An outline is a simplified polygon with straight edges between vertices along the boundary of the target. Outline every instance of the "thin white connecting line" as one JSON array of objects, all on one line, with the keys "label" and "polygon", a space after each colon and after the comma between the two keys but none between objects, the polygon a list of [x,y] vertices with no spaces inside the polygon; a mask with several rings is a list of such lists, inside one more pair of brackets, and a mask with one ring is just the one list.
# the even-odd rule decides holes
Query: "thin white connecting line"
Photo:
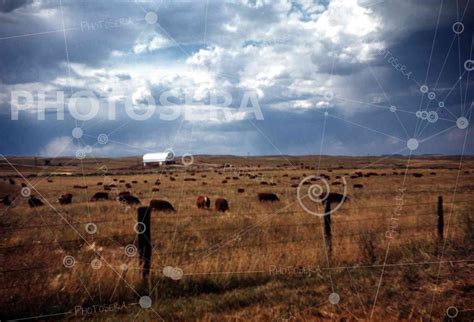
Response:
[{"label": "thin white connecting line", "polygon": [[0,41],[3,40],[13,39],[27,37],[37,36],[42,35],[46,35],[56,33],[63,33],[67,31],[76,31],[81,29],[75,28],[70,28],[64,29],[63,27],[63,29],[48,31],[32,33],[17,35],[12,36],[0,37]]},{"label": "thin white connecting line", "polygon": [[[466,128],[466,132],[462,148],[456,180],[455,186],[452,197],[452,200],[455,200],[460,175],[462,167],[462,165],[465,149],[468,136],[468,128]],[[436,287],[438,284],[441,271],[441,262],[443,259],[446,246],[447,238],[444,239],[444,240],[440,258],[440,263],[438,269],[436,280]],[[448,217],[446,228],[446,236],[449,237],[449,227],[454,210],[454,207],[452,207]],[[436,296],[436,288],[433,292],[432,301],[431,301],[429,317],[431,317],[435,298]]]},{"label": "thin white connecting line", "polygon": [[[444,0],[441,0],[440,6],[439,8],[436,26],[433,38],[430,55],[426,74],[424,83],[426,84],[429,74],[430,67],[433,53],[437,34],[441,15]],[[417,128],[418,128],[419,118],[417,118],[416,121],[414,133],[414,136],[416,136]],[[422,102],[423,104],[424,92],[421,96],[420,103],[418,110],[421,110]]]},{"label": "thin white connecting line", "polygon": [[[386,92],[383,88],[379,80],[376,76],[372,68],[369,63],[365,64],[368,66],[371,73],[373,77],[376,81],[386,100],[391,106],[392,104]],[[394,112],[394,113],[400,125],[404,131],[406,135],[407,139],[411,138],[410,137],[406,128],[401,121],[397,113],[397,111]]]},{"label": "thin white connecting line", "polygon": [[[64,222],[69,225],[69,226],[88,246],[92,246],[91,245],[81,234],[74,226],[70,224],[68,220],[64,217],[62,213],[57,210],[37,189],[33,187],[33,189],[45,202],[55,213],[59,215]],[[25,182],[29,183],[28,179],[10,163],[8,159],[4,156],[0,154],[0,157],[4,159],[6,162],[10,164],[10,165],[18,175],[20,175]],[[94,251],[97,256],[107,265],[111,268],[114,273],[120,276],[120,275],[105,259],[98,253]],[[137,292],[126,280],[122,279],[129,288],[139,296],[141,295],[137,293]]]},{"label": "thin white connecting line", "polygon": [[[380,276],[378,285],[373,304],[370,316],[370,320],[371,318],[372,320],[375,309],[377,301],[383,278],[385,270],[385,266],[386,266],[390,248],[391,244],[391,239],[389,239],[387,243],[387,247],[386,249],[384,261],[382,267],[381,275]],[[412,154],[411,150],[408,158],[404,176],[402,184],[403,187],[405,184],[406,179],[409,167],[410,160],[412,155]],[[391,221],[393,218],[393,212],[391,215]]]}]

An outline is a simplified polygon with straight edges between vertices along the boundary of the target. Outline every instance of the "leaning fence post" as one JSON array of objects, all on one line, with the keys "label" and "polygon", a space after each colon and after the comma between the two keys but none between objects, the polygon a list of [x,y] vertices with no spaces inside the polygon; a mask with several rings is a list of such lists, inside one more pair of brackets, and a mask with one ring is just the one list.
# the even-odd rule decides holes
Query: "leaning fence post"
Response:
[{"label": "leaning fence post", "polygon": [[137,225],[142,226],[137,229],[139,259],[140,263],[143,267],[142,275],[144,279],[148,277],[150,271],[151,263],[152,246],[151,243],[151,234],[150,219],[151,209],[148,207],[140,207],[137,211]]},{"label": "leaning fence post", "polygon": [[438,238],[441,242],[443,239],[444,233],[443,235],[444,227],[444,215],[443,204],[443,200],[442,196],[438,196],[438,206],[437,210],[438,222],[437,229],[438,227]]},{"label": "leaning fence post", "polygon": [[331,224],[331,220],[330,216],[331,212],[331,206],[329,200],[324,203],[325,210],[324,208],[324,237],[326,241],[326,245],[329,249],[330,252],[332,252],[332,241]]}]

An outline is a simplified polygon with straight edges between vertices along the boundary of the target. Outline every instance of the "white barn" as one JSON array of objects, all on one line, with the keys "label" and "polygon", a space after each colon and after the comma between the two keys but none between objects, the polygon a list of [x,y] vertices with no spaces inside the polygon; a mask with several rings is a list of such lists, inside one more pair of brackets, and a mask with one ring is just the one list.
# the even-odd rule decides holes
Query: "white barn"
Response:
[{"label": "white barn", "polygon": [[161,166],[165,164],[170,164],[174,163],[174,154],[171,152],[161,152],[159,153],[149,153],[144,155],[143,158],[143,165],[146,166],[158,165]]}]

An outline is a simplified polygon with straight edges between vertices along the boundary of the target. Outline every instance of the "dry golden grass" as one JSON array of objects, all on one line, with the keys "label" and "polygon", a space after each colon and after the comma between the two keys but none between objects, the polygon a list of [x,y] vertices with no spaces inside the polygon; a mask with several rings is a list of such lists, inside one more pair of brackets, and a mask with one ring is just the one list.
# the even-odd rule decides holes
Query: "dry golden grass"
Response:
[{"label": "dry golden grass", "polygon": [[[404,319],[442,319],[449,306],[472,310],[472,221],[472,209],[474,162],[469,158],[464,163],[458,179],[458,158],[420,158],[411,160],[406,177],[407,159],[389,158],[376,162],[377,158],[321,158],[321,174],[331,175],[331,182],[337,181],[336,176],[347,177],[349,200],[332,216],[333,250],[328,254],[324,244],[322,218],[307,213],[298,204],[295,186],[306,176],[317,174],[318,157],[267,157],[263,158],[195,157],[194,165],[187,167],[177,165],[163,169],[142,169],[133,158],[118,159],[52,160],[53,166],[35,166],[31,158],[15,158],[10,160],[26,178],[17,178],[14,186],[0,178],[0,196],[8,193],[15,198],[13,207],[0,206],[0,252],[2,260],[0,318],[16,318],[73,311],[53,318],[83,319],[85,315],[75,312],[75,306],[87,307],[125,302],[126,307],[116,311],[87,315],[91,319],[157,320],[159,315],[166,320],[308,320],[349,318]],[[138,258],[126,256],[124,247],[135,242],[136,207],[127,207],[114,200],[89,202],[92,195],[104,188],[96,183],[112,183],[115,178],[119,191],[130,190],[145,206],[152,198],[169,200],[177,210],[176,214],[152,212],[152,272],[149,281],[142,281]],[[224,197],[229,201],[230,211],[224,214],[211,210],[198,210],[195,204],[197,196],[202,194],[212,198]],[[445,207],[446,243],[438,243],[436,232],[436,204],[439,194],[444,197]],[[32,194],[42,198],[51,205],[30,209],[20,193],[21,182],[34,186]],[[180,267],[184,273],[182,280],[174,281],[162,275],[165,266]],[[256,194],[264,191],[277,193],[280,203],[259,203]],[[59,205],[55,199],[63,192],[73,192],[73,205]],[[153,299],[152,310],[141,309],[137,303],[140,296],[147,294]],[[403,196],[404,206],[399,214],[394,214],[399,189],[405,185],[406,190]],[[0,164],[0,173],[5,178],[18,175],[10,166]],[[333,286],[342,299],[337,306],[327,302]],[[356,171],[375,172],[380,175],[353,179],[348,177]],[[63,266],[64,256],[74,256],[75,262],[73,269]],[[98,232],[89,235],[84,228],[87,223],[96,223]],[[377,302],[373,305],[384,262],[390,265],[385,267]],[[394,239],[386,239],[386,231],[391,228],[398,233]],[[119,180],[138,181],[129,190]],[[99,258],[102,265],[98,270],[90,265]],[[160,179],[159,192],[153,192],[155,179]],[[261,185],[260,180],[274,181],[277,185]],[[258,175],[259,179],[249,179],[243,172]],[[352,189],[354,183],[364,184],[364,189]],[[226,162],[238,168],[222,170]],[[87,185],[88,189],[74,189],[73,185]],[[397,226],[393,227],[392,216],[399,217]],[[74,175],[47,176],[51,174],[69,173]],[[421,178],[414,177],[412,173],[423,173]],[[245,188],[245,193],[237,193],[237,188]],[[391,249],[385,257],[389,240]],[[340,186],[330,186],[340,192]]]}]

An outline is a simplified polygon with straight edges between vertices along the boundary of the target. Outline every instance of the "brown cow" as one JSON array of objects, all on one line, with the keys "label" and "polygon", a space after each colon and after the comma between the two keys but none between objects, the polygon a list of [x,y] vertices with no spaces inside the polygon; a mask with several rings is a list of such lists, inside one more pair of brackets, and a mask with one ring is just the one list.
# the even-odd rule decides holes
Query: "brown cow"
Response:
[{"label": "brown cow", "polygon": [[238,188],[237,191],[239,193],[244,193],[245,191],[245,189],[243,188]]},{"label": "brown cow", "polygon": [[164,211],[169,211],[174,212],[176,211],[170,202],[163,200],[158,200],[154,199],[150,201],[149,207],[152,209]]},{"label": "brown cow", "polygon": [[363,184],[354,184],[353,187],[355,189],[359,189],[363,188]]},{"label": "brown cow", "polygon": [[229,208],[228,201],[226,199],[222,198],[217,198],[215,202],[215,210],[218,211],[224,212],[228,210],[229,210]]},{"label": "brown cow", "polygon": [[44,205],[44,203],[39,199],[33,196],[31,196],[28,201],[28,203],[31,209],[32,208],[39,207]]},{"label": "brown cow", "polygon": [[59,204],[63,205],[67,204],[71,204],[72,202],[72,194],[70,193],[65,193],[58,197],[58,199],[57,199]]},{"label": "brown cow", "polygon": [[207,208],[208,210],[210,207],[210,199],[206,196],[198,196],[197,201],[197,207],[201,209]]},{"label": "brown cow", "polygon": [[271,201],[269,202],[279,201],[279,199],[277,195],[273,193],[258,193],[258,200],[261,201]]},{"label": "brown cow", "polygon": [[131,189],[132,187],[133,186],[129,183],[126,183],[125,186],[126,188]]},{"label": "brown cow", "polygon": [[94,202],[95,201],[104,200],[108,200],[109,198],[109,196],[107,192],[96,192],[92,197],[90,201]]},{"label": "brown cow", "polygon": [[131,195],[129,191],[121,191],[123,192],[119,192],[117,196],[118,197],[129,195]]}]

